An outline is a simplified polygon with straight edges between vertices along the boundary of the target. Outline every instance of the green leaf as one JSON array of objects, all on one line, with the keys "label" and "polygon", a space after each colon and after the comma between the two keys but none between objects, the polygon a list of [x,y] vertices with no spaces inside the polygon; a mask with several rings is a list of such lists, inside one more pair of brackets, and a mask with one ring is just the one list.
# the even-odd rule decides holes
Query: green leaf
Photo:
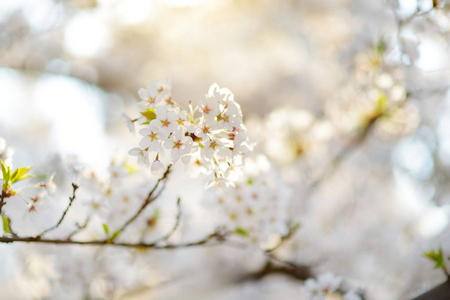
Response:
[{"label": "green leaf", "polygon": [[0,160],[2,171],[3,182],[2,189],[3,192],[7,191],[10,187],[10,179],[11,171],[10,167],[3,162],[3,160]]},{"label": "green leaf", "polygon": [[235,229],[235,233],[242,236],[243,237],[249,237],[249,236],[248,232],[243,229],[244,228],[239,227]]},{"label": "green leaf", "polygon": [[139,112],[145,117],[146,117],[149,122],[155,119],[156,119],[156,114],[154,110],[154,109],[147,108],[144,112]]},{"label": "green leaf", "polygon": [[378,43],[376,48],[377,52],[379,55],[383,55],[386,49],[386,43],[384,35],[380,40],[379,43]]},{"label": "green leaf", "polygon": [[19,168],[15,170],[11,176],[11,183],[14,183],[31,177],[35,177],[32,175],[24,175],[33,167],[20,168],[19,166]]},{"label": "green leaf", "polygon": [[445,265],[441,247],[439,247],[437,252],[433,250],[428,251],[430,252],[425,252],[423,255],[431,260],[435,263],[435,269],[442,268],[444,271],[445,269]]},{"label": "green leaf", "polygon": [[157,219],[160,217],[160,212],[158,208],[156,208],[154,209],[154,213],[153,217]]},{"label": "green leaf", "polygon": [[10,226],[10,221],[7,217],[2,215],[3,223],[3,229],[5,233],[12,234],[12,232]]},{"label": "green leaf", "polygon": [[116,230],[118,231],[115,231],[112,235],[110,239],[111,242],[114,241],[115,238],[120,234],[121,230]]},{"label": "green leaf", "polygon": [[2,171],[3,179],[4,183],[6,183],[10,181],[10,171],[11,173],[10,167],[3,162],[3,160],[0,160]]},{"label": "green leaf", "polygon": [[109,235],[109,228],[107,224],[103,223],[103,225],[102,223],[104,231],[108,237]]}]

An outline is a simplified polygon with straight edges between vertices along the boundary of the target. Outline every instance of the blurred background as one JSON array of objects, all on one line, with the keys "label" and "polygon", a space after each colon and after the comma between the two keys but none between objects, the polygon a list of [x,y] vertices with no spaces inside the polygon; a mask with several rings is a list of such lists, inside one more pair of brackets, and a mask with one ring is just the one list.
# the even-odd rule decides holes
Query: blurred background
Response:
[{"label": "blurred background", "polygon": [[[450,5],[449,1],[403,0],[214,0],[28,0],[1,0],[0,5],[0,136],[15,148],[15,165],[36,165],[45,170],[53,169],[47,164],[75,155],[84,163],[105,168],[118,153],[125,157],[134,140],[120,115],[124,112],[136,116],[137,89],[148,86],[152,79],[171,79],[173,99],[186,107],[190,100],[197,104],[213,82],[231,90],[242,108],[249,135],[257,144],[255,151],[266,156],[292,191],[290,217],[300,222],[302,228],[280,252],[284,259],[314,267],[319,272],[332,271],[349,280],[351,286],[363,288],[368,299],[406,299],[426,290],[445,279],[421,254],[433,247],[441,246],[450,253],[449,225],[450,201],[450,51],[449,47]],[[257,280],[237,282],[238,273],[255,271],[262,265],[263,258],[247,259],[258,255],[219,249],[189,249],[177,253],[162,253],[148,258],[155,281],[136,295],[118,288],[120,279],[102,281],[94,288],[78,287],[93,292],[86,298],[117,299],[180,299],[181,292],[184,299],[306,299],[301,290],[301,282],[285,274],[270,274]],[[17,299],[47,299],[61,296],[61,291],[50,285],[19,295]],[[19,274],[3,260],[0,275]],[[46,277],[62,285],[57,276],[47,272]],[[1,246],[6,255],[13,255],[13,249]],[[33,255],[34,251],[23,246],[20,251]],[[27,282],[21,277],[14,277],[16,282]],[[100,259],[104,265],[112,256]],[[36,286],[46,286],[37,279]]]}]

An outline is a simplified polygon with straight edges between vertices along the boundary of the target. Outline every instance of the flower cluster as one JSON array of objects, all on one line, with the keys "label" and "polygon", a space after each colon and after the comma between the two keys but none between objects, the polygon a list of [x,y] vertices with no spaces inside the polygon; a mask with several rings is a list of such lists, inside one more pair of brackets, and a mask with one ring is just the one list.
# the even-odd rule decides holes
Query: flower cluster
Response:
[{"label": "flower cluster", "polygon": [[355,64],[351,80],[344,87],[336,98],[326,103],[325,114],[339,131],[346,133],[369,126],[377,119],[375,126],[377,133],[384,137],[393,137],[410,134],[417,126],[420,118],[418,108],[414,103],[408,100],[408,95],[403,64],[391,58],[396,53],[394,48],[385,44],[384,39],[377,48],[368,50],[359,54],[355,59]]},{"label": "flower cluster", "polygon": [[287,207],[290,194],[290,189],[284,184],[268,161],[264,156],[259,156],[255,159],[249,159],[246,164],[244,169],[244,173],[234,185],[212,191],[215,195],[208,195],[208,201],[211,201],[213,207],[218,207],[218,219],[219,225],[225,226],[228,230],[233,231],[249,239],[251,243],[263,248],[271,248],[273,242],[276,242],[282,236],[288,232],[288,222]]},{"label": "flower cluster", "polygon": [[[118,231],[141,207],[149,192],[149,186],[157,182],[146,169],[135,168],[125,161],[116,160],[112,161],[110,166],[106,169],[96,169],[80,164],[80,170],[76,182],[79,187],[77,191],[77,200],[73,205],[72,214],[67,218],[73,218],[77,224],[86,224],[85,229],[73,236],[79,239],[88,240],[94,238],[100,240],[111,237],[113,233]],[[140,214],[138,218],[126,229],[126,233],[117,238],[118,241],[137,242],[149,242],[169,230],[166,225],[173,225],[169,222],[165,222],[165,218],[171,221],[176,213],[171,211],[170,205],[164,202],[164,206],[155,203]]]},{"label": "flower cluster", "polygon": [[155,79],[148,88],[138,90],[141,100],[138,104],[140,111],[141,117],[136,119],[127,118],[129,128],[132,129],[135,122],[142,126],[139,131],[141,138],[139,146],[129,150],[130,155],[136,156],[140,165],[150,166],[152,173],[156,175],[162,175],[166,168],[165,164],[173,164],[180,160],[186,164],[190,163],[198,167],[206,174],[215,174],[212,183],[227,182],[238,166],[242,165],[245,157],[251,150],[246,134],[246,130],[242,122],[242,113],[239,104],[234,101],[234,96],[228,89],[220,88],[215,84],[211,86],[208,93],[197,107],[189,106],[189,113],[171,99],[171,88],[168,81],[162,82]]}]

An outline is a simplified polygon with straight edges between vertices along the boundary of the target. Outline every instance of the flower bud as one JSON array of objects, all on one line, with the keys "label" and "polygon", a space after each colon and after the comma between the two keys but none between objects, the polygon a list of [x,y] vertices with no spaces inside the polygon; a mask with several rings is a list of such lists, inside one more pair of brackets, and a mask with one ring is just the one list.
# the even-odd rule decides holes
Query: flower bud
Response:
[{"label": "flower bud", "polygon": [[162,162],[159,160],[157,159],[152,163],[151,168],[151,173],[156,176],[162,176],[164,173],[166,168]]}]

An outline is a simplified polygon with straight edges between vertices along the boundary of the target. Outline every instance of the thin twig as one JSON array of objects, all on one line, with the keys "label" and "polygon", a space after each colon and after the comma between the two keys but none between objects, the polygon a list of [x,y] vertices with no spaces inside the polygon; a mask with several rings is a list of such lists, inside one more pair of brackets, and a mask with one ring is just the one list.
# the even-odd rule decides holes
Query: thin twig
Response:
[{"label": "thin twig", "polygon": [[2,209],[5,204],[6,204],[5,200],[5,196],[2,190],[0,193],[0,214],[2,213]]},{"label": "thin twig", "polygon": [[170,232],[158,239],[153,242],[153,243],[157,244],[161,242],[166,241],[172,236],[177,229],[179,225],[181,217],[181,198],[179,197],[177,201],[177,214],[175,223]]},{"label": "thin twig", "polygon": [[63,221],[72,204],[76,197],[76,190],[78,189],[78,185],[77,185],[73,183],[72,182],[73,192],[71,197],[69,197],[69,203],[63,214],[57,223],[53,226],[45,230],[40,234],[36,236],[36,238],[40,238],[47,233],[59,227],[59,226]]},{"label": "thin twig", "polygon": [[85,228],[86,228],[90,219],[90,217],[88,217],[83,225],[79,225],[78,222],[76,225],[79,227],[71,233],[67,238],[67,240],[71,240],[71,239],[74,235],[78,233]]}]

